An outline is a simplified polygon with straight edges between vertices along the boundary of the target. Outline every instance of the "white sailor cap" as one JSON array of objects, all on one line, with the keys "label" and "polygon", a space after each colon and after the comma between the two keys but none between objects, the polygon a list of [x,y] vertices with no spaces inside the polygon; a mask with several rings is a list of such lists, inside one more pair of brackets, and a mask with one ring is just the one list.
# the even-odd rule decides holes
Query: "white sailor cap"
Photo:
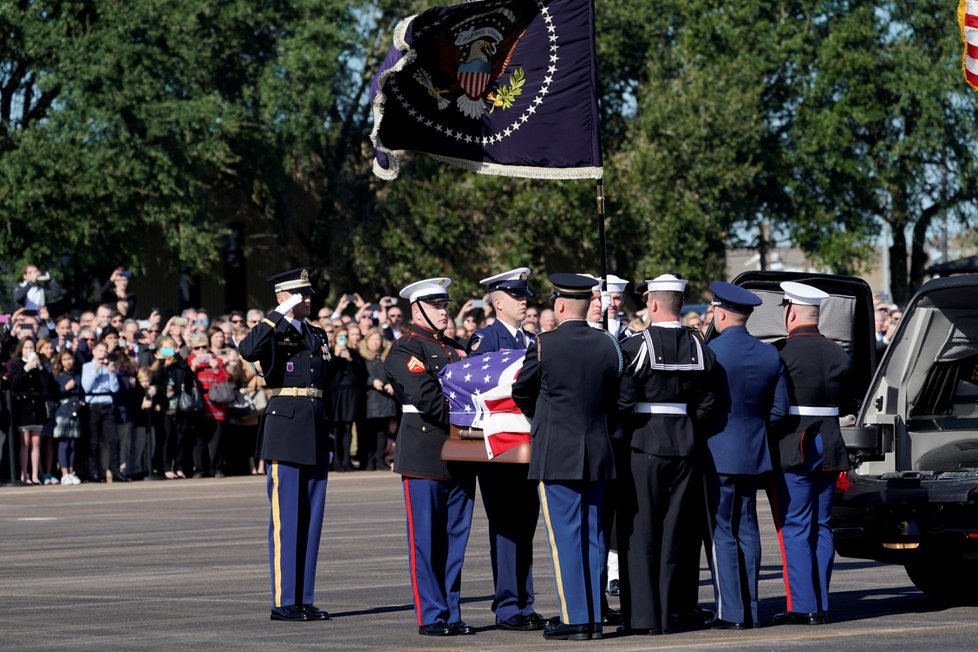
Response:
[{"label": "white sailor cap", "polygon": [[786,281],[779,284],[784,292],[784,300],[782,305],[789,303],[798,305],[819,306],[822,301],[830,296],[827,293],[817,288],[802,283]]},{"label": "white sailor cap", "polygon": [[636,289],[640,293],[659,291],[667,291],[683,293],[687,284],[687,280],[679,278],[672,274],[663,274],[651,279],[646,280]]},{"label": "white sailor cap", "polygon": [[528,297],[533,295],[529,290],[527,280],[530,273],[530,268],[522,267],[480,280],[479,283],[483,285],[487,285],[489,292],[499,290],[504,291],[512,295],[520,297]]},{"label": "white sailor cap", "polygon": [[425,279],[405,286],[399,293],[400,297],[406,299],[411,303],[421,299],[428,301],[451,300],[446,288],[452,283],[451,279],[442,277]]},{"label": "white sailor cap", "polygon": [[593,279],[595,283],[592,289],[592,292],[600,292],[602,284],[602,279],[598,277],[588,273],[581,273],[577,275],[588,278]]},{"label": "white sailor cap", "polygon": [[606,278],[606,287],[609,292],[614,292],[623,293],[629,281],[628,281],[610,273]]}]

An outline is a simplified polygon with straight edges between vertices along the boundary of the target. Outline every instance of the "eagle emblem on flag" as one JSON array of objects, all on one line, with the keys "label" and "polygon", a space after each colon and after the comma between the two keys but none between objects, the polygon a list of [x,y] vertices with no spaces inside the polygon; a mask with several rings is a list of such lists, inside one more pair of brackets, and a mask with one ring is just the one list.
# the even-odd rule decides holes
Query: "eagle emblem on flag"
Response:
[{"label": "eagle emblem on flag", "polygon": [[[450,98],[454,97],[454,104],[461,114],[472,119],[482,118],[488,103],[506,108],[508,103],[497,101],[497,96],[520,92],[525,77],[522,68],[515,72],[510,81],[499,86],[498,82],[507,69],[514,50],[536,12],[515,7],[499,6],[474,15],[460,16],[439,26],[435,41],[438,51],[439,71],[418,70],[414,76],[415,80],[426,88],[440,110],[447,109],[451,104]],[[437,78],[447,83],[447,88],[438,88],[434,82]]]}]

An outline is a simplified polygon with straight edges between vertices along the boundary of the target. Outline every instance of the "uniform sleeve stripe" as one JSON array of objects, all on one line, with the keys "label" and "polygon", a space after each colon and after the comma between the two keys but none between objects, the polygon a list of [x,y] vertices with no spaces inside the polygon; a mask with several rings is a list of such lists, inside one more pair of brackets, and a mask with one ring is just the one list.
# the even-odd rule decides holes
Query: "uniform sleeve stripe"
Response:
[{"label": "uniform sleeve stripe", "polygon": [[266,323],[267,324],[273,328],[275,328],[275,324],[273,322],[266,318],[262,318],[262,323]]}]

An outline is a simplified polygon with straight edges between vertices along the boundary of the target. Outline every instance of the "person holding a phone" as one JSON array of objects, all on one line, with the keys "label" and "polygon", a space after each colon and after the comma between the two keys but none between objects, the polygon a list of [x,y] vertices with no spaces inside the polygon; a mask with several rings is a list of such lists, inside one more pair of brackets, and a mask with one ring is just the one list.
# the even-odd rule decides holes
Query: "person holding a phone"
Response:
[{"label": "person holding a phone", "polygon": [[317,559],[324,515],[328,467],[334,449],[330,435],[329,386],[333,356],[328,346],[325,332],[308,321],[313,290],[307,269],[299,268],[270,277],[278,306],[250,330],[237,347],[244,360],[260,363],[270,394],[259,432],[258,457],[265,460],[270,511],[268,538],[272,595],[270,619],[283,621],[327,620],[329,613],[314,606]]},{"label": "person holding a phone", "polygon": [[356,346],[360,340],[358,327],[352,324],[349,328],[337,330],[333,369],[331,377],[330,388],[334,437],[337,449],[332,468],[337,471],[345,472],[354,470],[351,455],[353,425],[361,416],[365,399],[366,365]]},{"label": "person holding a phone", "polygon": [[47,420],[46,401],[51,395],[53,379],[43,366],[32,338],[24,338],[18,344],[13,353],[9,366],[10,385],[13,395],[13,409],[14,425],[21,436],[20,455],[20,482],[29,485],[37,485],[42,483],[40,476],[41,452],[41,432]]},{"label": "person holding a phone", "polygon": [[162,395],[160,399],[161,409],[157,417],[157,426],[155,430],[157,439],[152,468],[162,473],[166,479],[182,479],[191,471],[187,443],[187,416],[179,410],[179,399],[181,394],[193,391],[194,376],[177,349],[177,343],[172,337],[163,336],[158,339],[153,363],[150,368],[153,374],[152,384],[160,388]]}]

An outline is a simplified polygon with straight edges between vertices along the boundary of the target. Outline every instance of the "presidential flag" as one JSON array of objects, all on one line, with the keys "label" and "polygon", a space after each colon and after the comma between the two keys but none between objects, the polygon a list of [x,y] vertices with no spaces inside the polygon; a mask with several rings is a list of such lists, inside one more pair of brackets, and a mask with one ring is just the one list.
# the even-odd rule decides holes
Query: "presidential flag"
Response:
[{"label": "presidential flag", "polygon": [[499,350],[446,365],[440,373],[443,391],[450,403],[450,424],[465,428],[479,428],[483,430],[487,455],[490,459],[521,443],[530,442],[530,424],[513,401],[511,393],[512,385],[523,365],[525,350]]},{"label": "presidential flag", "polygon": [[374,173],[382,179],[395,179],[399,171],[398,149],[423,152],[439,160],[478,173],[531,178],[602,178],[597,100],[593,0],[480,0],[452,6],[433,8],[399,23],[394,33],[394,43],[372,83]]},{"label": "presidential flag", "polygon": [[972,89],[978,91],[978,0],[960,0],[958,11],[958,20],[964,47],[962,66],[966,81]]}]

